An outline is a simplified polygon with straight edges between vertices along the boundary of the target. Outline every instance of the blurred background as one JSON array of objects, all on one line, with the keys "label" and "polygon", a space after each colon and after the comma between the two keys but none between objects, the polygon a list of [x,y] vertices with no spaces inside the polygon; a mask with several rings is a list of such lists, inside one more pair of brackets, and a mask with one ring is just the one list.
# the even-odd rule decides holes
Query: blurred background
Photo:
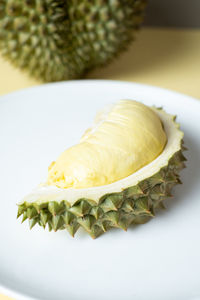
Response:
[{"label": "blurred background", "polygon": [[145,25],[162,26],[179,27],[194,28],[200,28],[200,0],[150,0],[147,11]]}]

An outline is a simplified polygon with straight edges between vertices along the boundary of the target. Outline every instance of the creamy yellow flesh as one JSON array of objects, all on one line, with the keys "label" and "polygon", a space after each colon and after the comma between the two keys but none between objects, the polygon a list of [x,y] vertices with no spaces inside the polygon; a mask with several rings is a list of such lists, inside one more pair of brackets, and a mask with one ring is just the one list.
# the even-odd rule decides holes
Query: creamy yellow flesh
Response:
[{"label": "creamy yellow flesh", "polygon": [[94,127],[88,129],[81,139],[79,144],[75,145],[63,152],[57,160],[51,164],[49,168],[47,184],[56,186],[60,188],[86,188],[110,184],[132,174],[155,159],[164,149],[167,139],[161,122],[157,114],[150,108],[138,102],[130,100],[121,100],[111,108],[109,112],[97,116]]}]

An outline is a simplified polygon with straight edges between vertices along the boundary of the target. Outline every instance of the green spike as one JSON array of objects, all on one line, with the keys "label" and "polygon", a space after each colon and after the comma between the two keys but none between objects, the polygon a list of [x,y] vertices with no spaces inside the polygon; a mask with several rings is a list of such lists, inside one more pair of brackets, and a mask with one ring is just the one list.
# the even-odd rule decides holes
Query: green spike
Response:
[{"label": "green spike", "polygon": [[125,225],[127,229],[132,223],[133,223],[135,218],[135,214],[124,214],[126,215],[122,215],[122,220],[125,222],[123,222]]},{"label": "green spike", "polygon": [[41,210],[48,207],[48,204],[47,203],[43,203],[37,204],[39,203],[34,203],[33,206],[36,210],[39,215],[41,211]]},{"label": "green spike", "polygon": [[29,207],[27,210],[27,216],[30,220],[31,219],[37,216],[38,215],[37,210],[33,207]]},{"label": "green spike", "polygon": [[70,225],[66,226],[66,228],[72,237],[74,237],[74,236],[76,232],[80,226],[77,222],[74,222]]},{"label": "green spike", "polygon": [[60,211],[60,207],[58,203],[54,201],[50,201],[52,202],[49,202],[48,207],[48,209],[53,216],[57,216],[55,215]]},{"label": "green spike", "polygon": [[158,173],[148,179],[147,179],[149,187],[153,187],[159,183],[160,183],[164,182],[164,178],[162,172],[158,172]]},{"label": "green spike", "polygon": [[64,213],[66,211],[66,207],[67,209],[69,207],[69,203],[67,203],[67,201],[61,201],[59,204],[59,209],[57,213],[60,214]]},{"label": "green spike", "polygon": [[48,226],[49,232],[52,231],[53,227],[52,226],[52,221],[49,220],[48,222]]},{"label": "green spike", "polygon": [[182,184],[182,182],[178,176],[177,179],[177,184]]},{"label": "green spike", "polygon": [[27,211],[24,211],[22,220],[21,224],[22,223],[28,218],[27,213]]},{"label": "green spike", "polygon": [[181,161],[176,161],[175,164],[175,169],[179,170],[177,171],[181,170],[186,167],[185,163]]},{"label": "green spike", "polygon": [[62,205],[66,206],[65,207],[65,211],[64,209],[65,212],[67,208],[68,210],[71,206],[69,202],[65,200],[62,201]]},{"label": "green spike", "polygon": [[126,197],[129,198],[133,198],[135,196],[143,195],[143,193],[142,189],[138,186],[132,186],[134,187],[130,187],[125,190]]},{"label": "green spike", "polygon": [[98,219],[103,215],[103,211],[100,207],[96,206],[92,208],[90,212],[90,215],[94,216],[97,220]]},{"label": "green spike", "polygon": [[66,229],[66,225],[64,224],[58,229],[61,230],[65,230]]},{"label": "green spike", "polygon": [[127,231],[128,226],[126,220],[124,219],[120,220],[118,223],[118,227],[125,231]]},{"label": "green spike", "polygon": [[54,216],[53,214],[52,221],[52,226],[54,230],[55,231],[56,231],[62,226],[64,222],[62,217],[60,216],[56,216],[58,215]]},{"label": "green spike", "polygon": [[104,224],[102,222],[99,226],[103,232],[106,232],[107,230]]},{"label": "green spike", "polygon": [[148,190],[150,186],[149,185],[148,178],[147,180],[143,180],[140,184],[139,182],[139,187],[140,187],[144,195],[147,189]]},{"label": "green spike", "polygon": [[[144,212],[142,215],[146,217],[153,218],[151,217],[155,217],[155,207],[154,203],[153,203],[149,211]],[[160,199],[160,203],[161,202],[166,199]]]},{"label": "green spike", "polygon": [[129,199],[128,199],[123,203],[122,210],[126,212],[127,212],[127,213],[135,211],[134,210],[134,204],[133,200]]},{"label": "green spike", "polygon": [[40,212],[40,208],[38,204],[37,203],[33,203],[34,208],[35,208],[39,215]]},{"label": "green spike", "polygon": [[74,206],[69,209],[70,212],[74,214],[74,215],[79,217],[82,216],[83,216],[83,214],[81,204]]},{"label": "green spike", "polygon": [[36,218],[32,218],[34,219],[29,219],[29,225],[30,229],[32,229],[38,221],[38,219]]},{"label": "green spike", "polygon": [[112,199],[112,197],[108,197],[101,203],[101,207],[105,213],[109,211],[113,210],[117,211],[117,207]]},{"label": "green spike", "polygon": [[172,182],[168,183],[166,183],[161,185],[160,188],[160,197],[172,197],[171,191],[172,187],[177,183],[175,182],[170,183]]},{"label": "green spike", "polygon": [[119,219],[119,212],[115,211],[110,211],[106,213],[104,217],[104,219],[110,221],[115,227],[118,223]]},{"label": "green spike", "polygon": [[101,227],[95,224],[96,225],[93,225],[90,233],[89,233],[92,238],[94,239],[101,235],[104,231],[103,231]]},{"label": "green spike", "polygon": [[75,216],[71,213],[72,212],[66,211],[62,216],[63,219],[65,224],[67,225],[71,225],[69,224],[74,220]]},{"label": "green spike", "polygon": [[44,227],[46,225],[48,218],[48,214],[42,210],[40,213],[40,218],[41,222],[43,225]]},{"label": "green spike", "polygon": [[100,219],[96,225],[98,225],[104,233],[105,232],[110,228],[110,222],[106,220],[102,220]]},{"label": "green spike", "polygon": [[180,150],[179,155],[179,159],[182,161],[187,161],[187,159]]},{"label": "green spike", "polygon": [[149,197],[142,197],[138,199],[135,201],[135,209],[141,211],[149,211],[148,198]]},{"label": "green spike", "polygon": [[18,206],[18,211],[17,218],[19,218],[23,213],[26,209],[25,205],[23,204]]},{"label": "green spike", "polygon": [[82,211],[83,215],[84,215],[89,213],[91,209],[91,204],[89,204],[89,202],[85,200],[83,200],[81,201]]},{"label": "green spike", "polygon": [[124,197],[122,193],[117,193],[119,194],[114,194],[109,196],[108,198],[110,198],[113,203],[118,210],[122,205],[124,201]]},{"label": "green spike", "polygon": [[78,218],[77,221],[86,231],[90,233],[91,232],[91,228],[95,221],[95,217],[94,217],[90,215],[87,216]]},{"label": "green spike", "polygon": [[79,217],[80,216],[85,216],[83,215],[88,214],[91,208],[91,205],[87,202],[85,200],[81,200],[80,203],[73,206],[68,210],[73,213],[75,215]]},{"label": "green spike", "polygon": [[38,224],[45,229],[45,224],[44,226],[40,219],[38,219]]},{"label": "green spike", "polygon": [[155,186],[151,191],[150,194],[150,198],[153,200],[158,200],[162,197],[166,198],[166,194],[162,191],[163,189],[161,185],[159,185]]},{"label": "green spike", "polygon": [[166,181],[169,182],[176,182],[177,178],[175,174],[171,171],[169,172],[167,172],[165,178]]}]

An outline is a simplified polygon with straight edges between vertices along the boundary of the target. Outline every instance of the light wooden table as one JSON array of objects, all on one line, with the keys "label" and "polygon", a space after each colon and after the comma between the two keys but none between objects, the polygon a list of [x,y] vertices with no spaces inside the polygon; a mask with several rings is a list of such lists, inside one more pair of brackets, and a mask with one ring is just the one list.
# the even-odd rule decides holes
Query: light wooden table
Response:
[{"label": "light wooden table", "polygon": [[[103,79],[108,79],[132,81],[153,85],[170,89],[190,95],[200,99],[200,30],[155,29],[149,28],[144,28],[139,34],[136,42],[133,43],[127,52],[123,54],[112,63],[106,67],[90,72],[86,78]],[[28,77],[25,73],[14,68],[0,56],[0,95],[16,90],[40,84],[42,83]],[[0,300],[7,300],[11,299],[0,294]]]}]

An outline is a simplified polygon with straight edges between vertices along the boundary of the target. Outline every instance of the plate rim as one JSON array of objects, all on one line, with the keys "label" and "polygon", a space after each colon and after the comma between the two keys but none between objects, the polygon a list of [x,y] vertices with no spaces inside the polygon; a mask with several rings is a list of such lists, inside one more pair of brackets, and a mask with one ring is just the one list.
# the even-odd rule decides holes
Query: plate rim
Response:
[{"label": "plate rim", "polygon": [[77,80],[73,80],[54,82],[44,83],[32,86],[17,90],[1,95],[0,96],[0,102],[5,100],[11,96],[14,96],[15,94],[19,95],[27,92],[31,92],[32,90],[36,90],[45,89],[49,87],[67,85],[74,84],[72,85],[81,84],[81,85],[88,84],[101,84],[126,85],[138,87],[142,87],[145,89],[151,89],[151,90],[163,92],[182,97],[191,101],[194,101],[194,103],[200,103],[200,98],[197,98],[184,93],[179,92],[175,90],[154,85],[148,84],[143,83],[135,81],[116,80],[108,79],[81,79]]}]

